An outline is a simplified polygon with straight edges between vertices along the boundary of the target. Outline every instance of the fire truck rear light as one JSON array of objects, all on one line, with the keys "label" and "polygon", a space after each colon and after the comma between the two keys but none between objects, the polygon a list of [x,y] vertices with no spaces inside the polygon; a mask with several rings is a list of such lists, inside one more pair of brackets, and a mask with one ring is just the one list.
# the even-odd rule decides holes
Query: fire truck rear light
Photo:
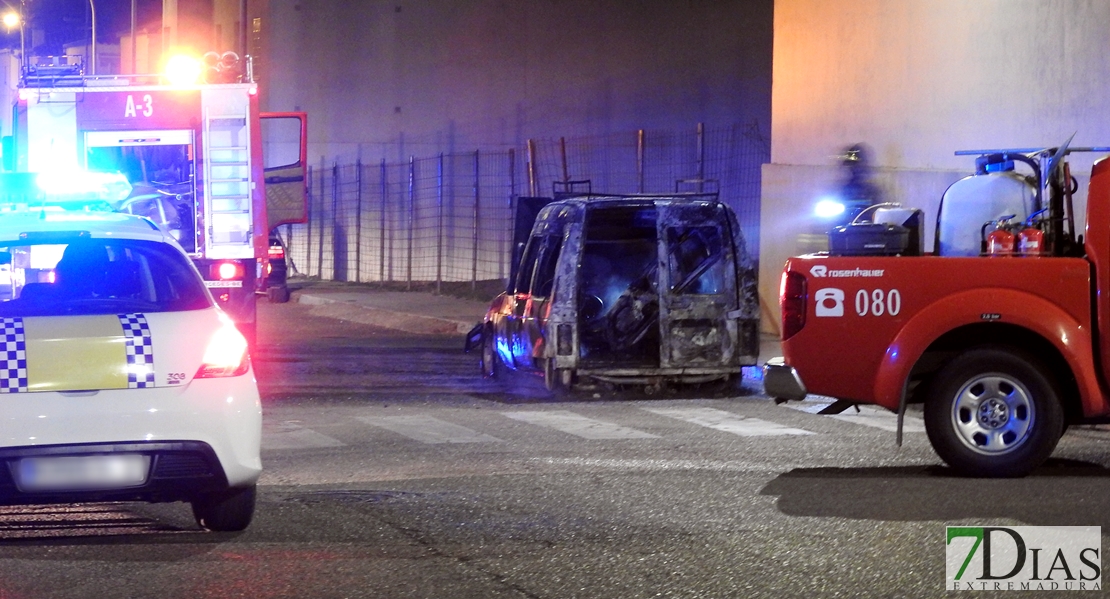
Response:
[{"label": "fire truck rear light", "polygon": [[19,100],[24,101],[28,101],[34,97],[35,92],[32,90],[24,88],[20,88],[18,94]]},{"label": "fire truck rear light", "polygon": [[252,96],[257,95],[258,92],[257,85],[251,85],[248,89],[248,94]]},{"label": "fire truck rear light", "polygon": [[249,360],[246,339],[229,320],[219,328],[210,340],[204,354],[202,366],[198,370],[194,378],[210,378],[239,376],[246,373],[249,368]]},{"label": "fire truck rear light", "polygon": [[805,326],[807,306],[807,288],[805,276],[796,272],[789,271],[783,273],[780,284],[780,304],[782,319],[782,340],[788,339],[800,331]]},{"label": "fire truck rear light", "polygon": [[243,279],[243,270],[240,264],[232,262],[223,262],[214,266],[214,276],[220,280],[228,280]]}]

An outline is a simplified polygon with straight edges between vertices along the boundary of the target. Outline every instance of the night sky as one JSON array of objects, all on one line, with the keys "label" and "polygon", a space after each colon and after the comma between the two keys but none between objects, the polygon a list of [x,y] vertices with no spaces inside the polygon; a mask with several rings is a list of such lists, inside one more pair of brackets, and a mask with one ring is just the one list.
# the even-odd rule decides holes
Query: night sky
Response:
[{"label": "night sky", "polygon": [[[42,31],[41,37],[34,37],[41,42],[33,51],[41,55],[56,55],[61,53],[64,45],[70,43],[87,43],[90,38],[89,0],[24,0],[29,28]],[[120,34],[129,32],[131,0],[93,0],[97,15],[97,37],[99,43],[117,43]],[[148,24],[157,24],[161,18],[162,0],[136,0],[137,16],[137,26],[141,30]],[[18,0],[0,0],[11,6],[16,5]],[[15,31],[15,44],[18,44],[18,31]],[[7,41],[10,46],[12,34],[8,34]],[[28,45],[32,41],[28,35]]]}]

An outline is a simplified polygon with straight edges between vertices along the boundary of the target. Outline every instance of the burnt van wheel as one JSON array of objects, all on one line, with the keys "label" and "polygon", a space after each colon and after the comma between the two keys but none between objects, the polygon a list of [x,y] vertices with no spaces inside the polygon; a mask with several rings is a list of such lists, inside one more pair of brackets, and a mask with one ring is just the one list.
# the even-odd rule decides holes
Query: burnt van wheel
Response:
[{"label": "burnt van wheel", "polygon": [[1049,371],[1033,357],[1009,348],[976,348],[956,356],[935,375],[927,393],[924,414],[927,435],[936,453],[955,470],[964,475],[980,477],[1016,477],[1026,475],[1049,457],[1063,433],[1064,417],[1056,386]]},{"label": "burnt van wheel", "polygon": [[503,366],[499,355],[496,349],[496,344],[495,335],[492,328],[488,327],[483,331],[482,338],[482,348],[480,360],[480,365],[482,376],[489,379],[503,378]]},{"label": "burnt van wheel", "polygon": [[566,393],[571,391],[574,380],[574,374],[572,370],[563,368],[561,369],[554,367],[554,358],[549,358],[544,360],[544,382],[547,390],[554,393]]}]

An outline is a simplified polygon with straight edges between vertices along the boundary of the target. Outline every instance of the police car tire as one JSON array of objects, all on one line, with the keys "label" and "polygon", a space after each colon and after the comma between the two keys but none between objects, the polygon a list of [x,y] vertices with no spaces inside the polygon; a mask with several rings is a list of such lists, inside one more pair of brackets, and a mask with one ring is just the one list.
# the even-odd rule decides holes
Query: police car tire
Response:
[{"label": "police car tire", "polygon": [[207,530],[217,532],[235,532],[244,530],[248,527],[252,520],[256,502],[256,485],[244,488],[234,488],[221,492],[209,494],[196,498],[191,502],[193,514],[198,525]]},{"label": "police car tire", "polygon": [[[975,477],[996,478],[1025,476],[1048,459],[1064,431],[1064,414],[1055,382],[1049,371],[1034,357],[1013,348],[982,347],[966,351],[956,356],[937,372],[927,390],[924,413],[926,432],[932,446],[939,456],[960,474]],[[1017,395],[1030,422],[1014,448],[994,451],[978,451],[970,447],[967,437],[976,427],[974,422],[962,435],[956,424],[957,420],[978,417],[972,410],[961,416],[956,406],[965,392],[974,396],[975,380],[992,380],[1004,389],[1013,388],[1010,395]],[[1009,409],[1012,418],[1018,412]]]}]

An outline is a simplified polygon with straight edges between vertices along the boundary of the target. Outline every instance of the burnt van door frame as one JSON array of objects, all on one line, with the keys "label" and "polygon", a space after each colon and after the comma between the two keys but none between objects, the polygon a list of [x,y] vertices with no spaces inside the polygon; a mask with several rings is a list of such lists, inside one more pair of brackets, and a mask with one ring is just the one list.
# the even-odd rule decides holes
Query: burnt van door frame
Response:
[{"label": "burnt van door frame", "polygon": [[[523,257],[525,247],[530,238],[537,217],[544,207],[553,202],[554,198],[525,196],[515,198],[514,209],[514,222],[512,248],[512,254],[510,260],[510,271],[507,286],[512,287],[516,281],[518,268]],[[512,292],[511,288],[506,290]]]},{"label": "burnt van door frame", "polygon": [[546,322],[557,273],[558,260],[561,253],[563,238],[559,234],[561,227],[547,227],[543,235],[532,237],[540,242],[527,296],[527,300],[518,332],[520,337],[519,345],[529,351],[522,358],[522,365],[531,368],[539,368],[536,358],[544,357],[546,340],[545,335]]},{"label": "burnt van door frame", "polygon": [[658,202],[659,269],[660,365],[664,368],[708,368],[730,366],[736,361],[737,323],[727,315],[736,308],[736,269],[732,238],[726,210],[717,202],[697,201]]},{"label": "burnt van door frame", "polygon": [[525,343],[522,329],[529,298],[529,291],[543,236],[535,236],[528,239],[522,254],[521,263],[512,282],[508,294],[512,299],[511,311],[505,317],[505,333],[515,368],[530,364],[531,347]]}]

